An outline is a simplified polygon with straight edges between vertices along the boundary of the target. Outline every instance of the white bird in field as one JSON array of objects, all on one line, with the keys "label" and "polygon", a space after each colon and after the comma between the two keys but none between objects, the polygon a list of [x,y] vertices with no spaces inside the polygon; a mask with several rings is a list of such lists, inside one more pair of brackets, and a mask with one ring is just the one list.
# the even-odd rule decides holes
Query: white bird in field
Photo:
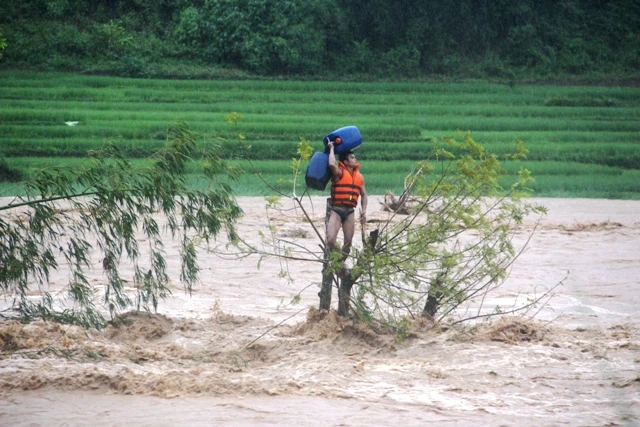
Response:
[{"label": "white bird in field", "polygon": [[77,126],[79,123],[79,121],[66,121],[65,124],[69,126]]}]

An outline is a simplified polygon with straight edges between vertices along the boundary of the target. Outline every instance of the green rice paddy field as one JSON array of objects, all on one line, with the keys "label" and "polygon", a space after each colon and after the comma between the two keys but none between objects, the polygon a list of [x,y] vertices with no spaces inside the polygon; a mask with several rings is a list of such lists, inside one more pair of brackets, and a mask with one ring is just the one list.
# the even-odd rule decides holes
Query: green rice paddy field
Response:
[{"label": "green rice paddy field", "polygon": [[[543,197],[575,197],[640,199],[640,87],[606,87],[522,85],[512,86],[482,82],[444,83],[375,83],[244,80],[237,81],[148,80],[66,74],[0,71],[0,155],[10,167],[22,169],[27,176],[38,168],[80,165],[84,161],[87,151],[98,148],[108,141],[115,143],[130,157],[139,163],[165,143],[168,127],[182,119],[203,138],[221,144],[221,155],[247,167],[247,162],[238,157],[248,155],[266,180],[281,189],[290,188],[290,165],[301,136],[321,151],[323,135],[345,125],[357,125],[365,139],[357,152],[370,194],[383,194],[388,190],[400,193],[404,178],[417,161],[430,158],[434,140],[469,130],[475,140],[497,154],[509,154],[517,137],[525,142],[529,155],[524,164],[533,174],[535,195]],[[249,172],[233,185],[238,195],[265,195],[271,192]],[[20,193],[20,186],[0,182],[0,196]],[[244,117],[237,127],[226,122],[223,116],[235,111]],[[246,154],[238,149],[236,139],[241,132],[252,147]],[[192,165],[189,183],[199,186],[198,165]],[[66,126],[67,121],[78,121],[78,126]],[[514,170],[519,166],[507,163],[505,168]]]}]

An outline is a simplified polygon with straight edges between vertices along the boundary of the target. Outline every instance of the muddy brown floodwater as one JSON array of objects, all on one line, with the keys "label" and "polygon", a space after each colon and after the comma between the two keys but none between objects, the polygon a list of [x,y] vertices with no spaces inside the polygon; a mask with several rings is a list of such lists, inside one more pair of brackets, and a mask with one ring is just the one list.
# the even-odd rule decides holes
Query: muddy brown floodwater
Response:
[{"label": "muddy brown floodwater", "polygon": [[[204,253],[202,282],[189,297],[179,283],[155,315],[129,313],[123,326],[97,331],[45,322],[22,325],[9,320],[0,321],[0,426],[155,426],[268,425],[291,426],[438,425],[571,426],[640,425],[640,347],[638,314],[640,305],[640,201],[565,199],[536,199],[549,209],[528,247],[513,268],[507,282],[494,293],[488,303],[504,306],[563,282],[533,320],[509,317],[490,324],[442,329],[417,322],[410,337],[402,342],[374,333],[363,326],[317,313],[319,268],[315,263],[290,264],[296,282],[290,284],[277,277],[281,267],[277,261],[266,261],[258,268],[256,259],[230,261]],[[239,198],[245,214],[240,223],[240,232],[257,242],[257,232],[265,228],[264,201],[260,198]],[[279,219],[280,230],[308,247],[317,247],[317,240],[299,216],[293,210]],[[321,198],[314,198],[310,210],[320,224],[324,213]],[[370,202],[369,219],[384,218],[375,199]],[[178,245],[167,245],[167,258],[178,261]],[[51,290],[64,285],[65,275],[52,276]],[[302,289],[300,303],[291,306],[290,299]],[[530,220],[521,235],[523,240],[534,224]],[[104,281],[98,268],[92,280]],[[11,302],[2,300],[0,306],[4,310]]]}]

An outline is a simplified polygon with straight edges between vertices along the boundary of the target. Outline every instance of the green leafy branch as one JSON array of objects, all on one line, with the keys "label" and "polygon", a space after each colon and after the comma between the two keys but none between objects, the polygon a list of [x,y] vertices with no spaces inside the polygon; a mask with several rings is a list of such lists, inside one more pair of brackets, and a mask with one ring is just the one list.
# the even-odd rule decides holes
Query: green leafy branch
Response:
[{"label": "green leafy branch", "polygon": [[[218,174],[227,172],[232,178],[237,173],[214,154],[216,149],[202,150],[201,159],[209,186],[206,191],[190,190],[186,183],[185,165],[195,159],[197,138],[185,123],[179,123],[169,129],[166,147],[151,157],[151,166],[134,168],[114,145],[108,144],[101,150],[89,153],[90,165],[81,168],[56,170],[44,169],[26,184],[27,196],[0,207],[0,291],[13,299],[15,310],[25,318],[74,319],[78,323],[96,327],[104,326],[103,316],[95,304],[95,295],[103,291],[103,306],[113,315],[129,307],[157,310],[159,301],[171,293],[164,248],[165,232],[172,238],[180,241],[180,279],[187,292],[191,291],[198,278],[197,243],[212,240],[223,230],[235,239],[234,223],[241,214],[228,184],[218,178]],[[65,294],[51,295],[45,288],[53,272],[62,269],[67,270],[68,280]],[[96,256],[106,277],[106,283],[94,285],[86,274],[94,268]],[[133,277],[123,278],[120,268],[125,261],[132,265]],[[40,288],[41,298],[33,298],[31,292],[34,284]],[[158,215],[165,217],[165,226],[158,222]],[[140,247],[140,242],[146,242],[146,248]]]}]

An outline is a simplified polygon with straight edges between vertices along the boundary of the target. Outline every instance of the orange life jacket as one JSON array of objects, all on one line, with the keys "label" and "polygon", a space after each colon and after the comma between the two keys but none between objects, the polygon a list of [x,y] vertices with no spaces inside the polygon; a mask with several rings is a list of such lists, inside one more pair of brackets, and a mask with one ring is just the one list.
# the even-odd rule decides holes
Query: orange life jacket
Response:
[{"label": "orange life jacket", "polygon": [[331,192],[331,206],[341,206],[355,208],[357,205],[359,196],[360,196],[363,183],[363,178],[359,171],[359,164],[354,170],[353,175],[349,173],[349,171],[343,162],[339,162],[339,167],[342,172],[342,176],[339,180],[332,183]]}]

